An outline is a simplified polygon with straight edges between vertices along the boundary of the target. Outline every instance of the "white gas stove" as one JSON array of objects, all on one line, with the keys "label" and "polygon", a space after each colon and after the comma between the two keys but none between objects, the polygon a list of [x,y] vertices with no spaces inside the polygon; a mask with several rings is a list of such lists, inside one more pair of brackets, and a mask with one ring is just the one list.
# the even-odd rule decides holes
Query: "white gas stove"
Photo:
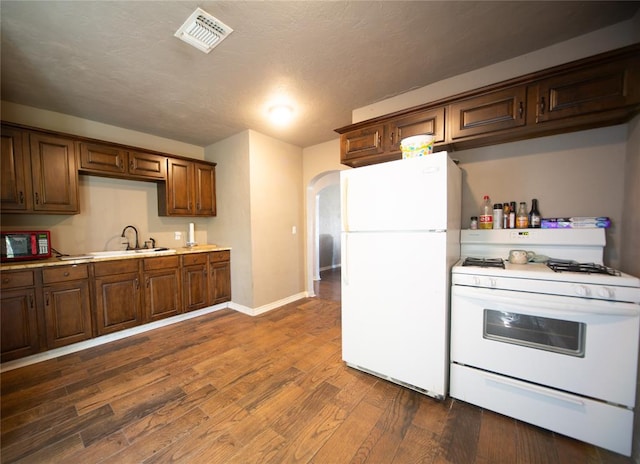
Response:
[{"label": "white gas stove", "polygon": [[[640,279],[603,266],[605,229],[526,229],[522,230],[466,230],[461,233],[461,259],[452,269],[451,326],[451,396],[498,412],[630,456],[635,402],[640,319]],[[529,251],[532,262],[525,264],[510,264],[506,259],[513,248]]]}]

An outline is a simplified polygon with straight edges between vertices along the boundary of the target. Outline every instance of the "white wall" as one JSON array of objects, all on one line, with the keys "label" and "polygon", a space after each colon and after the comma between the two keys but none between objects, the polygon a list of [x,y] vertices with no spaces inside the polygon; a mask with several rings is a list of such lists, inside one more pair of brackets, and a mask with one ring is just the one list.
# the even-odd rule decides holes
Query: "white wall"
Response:
[{"label": "white wall", "polygon": [[303,222],[302,183],[302,149],[266,136],[254,131],[250,131],[250,158],[251,220],[254,287],[253,307],[259,307],[300,294],[304,291],[304,268],[302,229]]},{"label": "white wall", "polygon": [[[218,206],[218,216],[210,222],[209,233],[212,240],[226,243],[232,247],[232,301],[250,314],[258,312],[275,304],[304,296],[302,182],[302,149],[249,130],[205,148],[207,160],[216,162],[220,172],[217,184]],[[297,232],[292,233],[293,226]]]},{"label": "white wall", "polygon": [[244,307],[253,308],[253,286],[251,229],[250,188],[249,163],[250,151],[249,132],[245,131],[215,144],[205,148],[205,155],[206,159],[217,163],[216,170],[217,216],[211,220],[208,226],[208,231],[211,243],[222,244],[232,247],[231,262],[232,301]]}]

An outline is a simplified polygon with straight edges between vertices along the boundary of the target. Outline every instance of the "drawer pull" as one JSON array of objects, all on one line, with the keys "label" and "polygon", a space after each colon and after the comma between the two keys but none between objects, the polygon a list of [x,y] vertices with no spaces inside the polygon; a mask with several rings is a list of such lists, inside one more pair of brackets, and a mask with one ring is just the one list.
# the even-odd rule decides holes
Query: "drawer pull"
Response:
[{"label": "drawer pull", "polygon": [[71,274],[67,271],[65,271],[64,274],[65,277],[67,277]]},{"label": "drawer pull", "polygon": [[5,278],[4,277],[2,281],[3,283],[4,284],[8,284],[10,281],[10,279],[6,277]]}]

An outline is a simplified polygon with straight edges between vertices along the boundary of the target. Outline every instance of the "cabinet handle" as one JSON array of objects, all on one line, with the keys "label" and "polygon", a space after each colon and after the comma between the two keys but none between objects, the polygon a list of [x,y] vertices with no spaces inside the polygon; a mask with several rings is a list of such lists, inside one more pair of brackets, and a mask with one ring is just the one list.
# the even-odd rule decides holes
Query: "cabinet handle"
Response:
[{"label": "cabinet handle", "polygon": [[4,284],[8,284],[10,281],[10,279],[6,277],[5,278],[4,277],[2,281],[3,283]]},{"label": "cabinet handle", "polygon": [[[45,296],[45,305],[48,306],[50,305],[49,296],[50,296],[48,291],[47,293],[46,291]],[[33,302],[30,303],[33,304]]]},{"label": "cabinet handle", "polygon": [[518,109],[519,114],[519,118],[521,119],[523,118],[524,110],[523,102],[521,101],[519,104],[519,111]]},{"label": "cabinet handle", "polygon": [[390,144],[393,145],[394,141],[394,132],[391,132],[390,135]]},{"label": "cabinet handle", "polygon": [[136,277],[135,282],[136,290],[139,290],[140,289],[140,285],[138,277],[137,279]]},{"label": "cabinet handle", "polygon": [[378,138],[378,147],[380,147],[382,145],[381,140],[381,135],[379,135]]},{"label": "cabinet handle", "polygon": [[24,204],[24,195],[23,191],[20,191],[19,194],[19,202],[20,204]]},{"label": "cabinet handle", "polygon": [[545,100],[545,96],[541,97],[540,105],[539,106],[539,110],[540,114],[544,114],[545,113],[546,105]]},{"label": "cabinet handle", "polygon": [[34,303],[33,296],[30,296],[29,299],[30,304],[30,308],[33,309],[34,307]]},{"label": "cabinet handle", "polygon": [[39,204],[39,196],[38,192],[35,192],[35,203],[38,204]]},{"label": "cabinet handle", "polygon": [[148,289],[150,286],[150,278],[147,278],[146,281],[146,288]]},{"label": "cabinet handle", "polygon": [[67,277],[71,274],[67,271],[65,271],[64,274],[65,277]]},{"label": "cabinet handle", "polygon": [[132,159],[129,164],[129,169],[130,171],[134,171],[134,162]]}]

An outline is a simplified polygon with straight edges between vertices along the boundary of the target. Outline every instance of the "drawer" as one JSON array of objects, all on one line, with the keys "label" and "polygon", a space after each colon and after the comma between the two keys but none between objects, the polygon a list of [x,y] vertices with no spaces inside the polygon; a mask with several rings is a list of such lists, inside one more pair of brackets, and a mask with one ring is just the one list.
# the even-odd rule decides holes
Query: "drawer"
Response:
[{"label": "drawer", "polygon": [[208,260],[208,253],[195,253],[182,256],[182,265],[185,266],[195,265],[200,264],[200,265],[207,264]]},{"label": "drawer", "polygon": [[84,279],[88,279],[88,264],[80,264],[78,265],[74,265],[58,267],[48,268],[43,269],[43,283],[45,284],[75,280]]},{"label": "drawer", "polygon": [[117,274],[134,272],[138,272],[140,259],[124,259],[122,260],[111,261],[93,264],[94,268],[95,276],[98,277]]},{"label": "drawer", "polygon": [[6,272],[2,272],[0,279],[1,283],[1,287],[3,290],[8,289],[22,287],[33,286],[35,282],[34,270],[26,270],[24,271]]},{"label": "drawer", "polygon": [[230,261],[230,251],[226,250],[228,251],[225,251],[213,252],[209,254],[211,263],[212,262],[221,262]]},{"label": "drawer", "polygon": [[168,256],[164,257],[144,258],[144,270],[168,269],[175,268],[179,267],[179,256]]}]

